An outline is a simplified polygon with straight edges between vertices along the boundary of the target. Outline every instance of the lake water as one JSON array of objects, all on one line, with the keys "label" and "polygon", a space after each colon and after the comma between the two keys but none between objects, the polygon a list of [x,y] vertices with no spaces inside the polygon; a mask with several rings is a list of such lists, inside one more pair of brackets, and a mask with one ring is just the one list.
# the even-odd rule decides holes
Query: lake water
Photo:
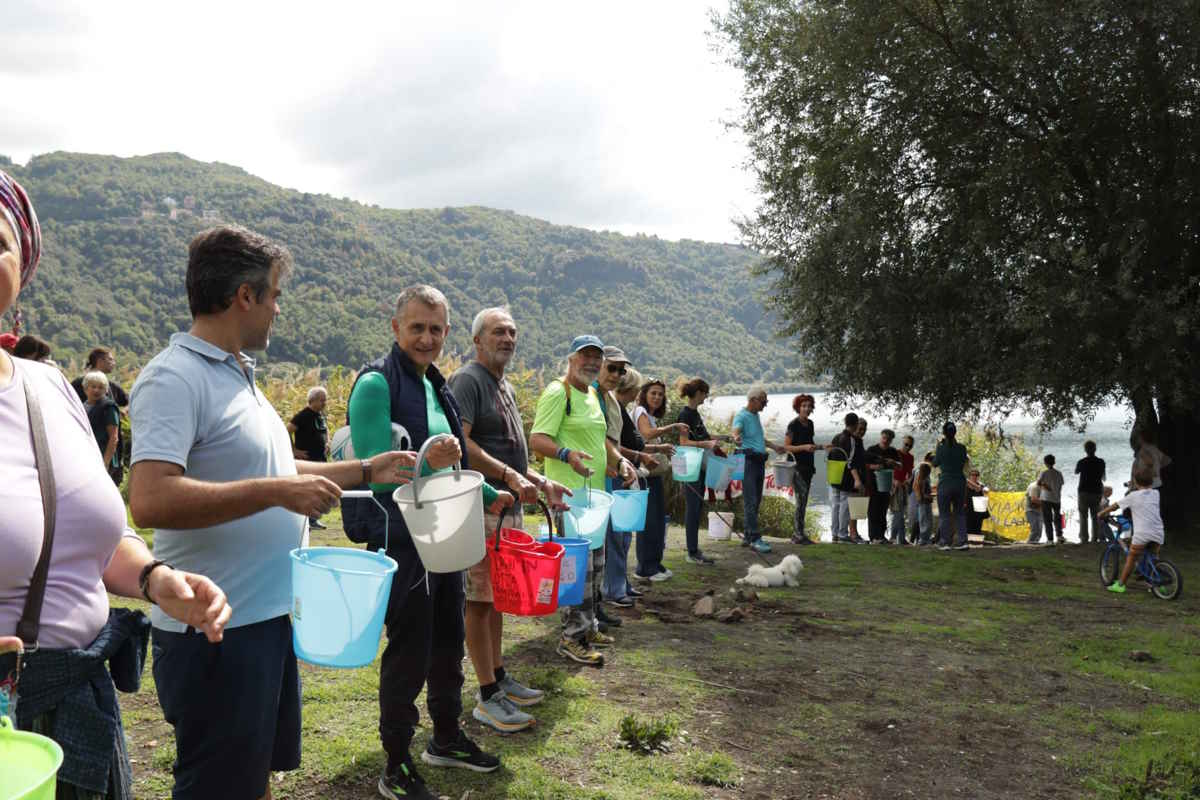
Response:
[{"label": "lake water", "polygon": [[[1089,438],[1097,443],[1097,455],[1106,461],[1107,481],[1118,497],[1123,493],[1122,483],[1127,480],[1133,463],[1133,453],[1128,444],[1133,415],[1127,407],[1113,406],[1100,410],[1082,434],[1065,427],[1053,429],[1044,434],[1039,433],[1036,419],[1017,414],[1005,420],[1003,427],[1006,434],[1023,436],[1026,445],[1041,459],[1044,454],[1053,453],[1066,481],[1062,495],[1063,512],[1067,517],[1066,536],[1073,541],[1078,539],[1075,462],[1084,456],[1083,442]],[[866,445],[876,444],[882,428],[896,430],[897,442],[906,434],[914,435],[917,458],[934,447],[941,433],[920,429],[908,422],[903,414],[891,408],[883,415],[864,414],[869,422]],[[782,442],[787,425],[795,415],[791,407],[794,394],[771,394],[761,417],[767,437]],[[832,408],[827,394],[814,392],[816,407],[813,416],[816,442],[828,442],[845,427],[841,421],[850,408]],[[736,412],[745,406],[746,400],[743,396],[711,396],[700,409],[705,418],[728,424]],[[815,480],[809,505],[821,513],[823,538],[829,539],[830,506],[828,484],[822,480]],[[824,452],[816,453],[817,476],[824,476]],[[860,533],[865,536],[865,524]]]}]

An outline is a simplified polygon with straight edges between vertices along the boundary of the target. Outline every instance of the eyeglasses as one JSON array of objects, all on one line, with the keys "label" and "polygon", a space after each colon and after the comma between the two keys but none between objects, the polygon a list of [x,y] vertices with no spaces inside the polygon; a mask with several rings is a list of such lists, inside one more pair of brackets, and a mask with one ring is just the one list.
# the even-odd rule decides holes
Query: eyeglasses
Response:
[{"label": "eyeglasses", "polygon": [[624,365],[620,364],[610,364],[606,366],[607,371],[611,374],[625,375],[627,371]]}]

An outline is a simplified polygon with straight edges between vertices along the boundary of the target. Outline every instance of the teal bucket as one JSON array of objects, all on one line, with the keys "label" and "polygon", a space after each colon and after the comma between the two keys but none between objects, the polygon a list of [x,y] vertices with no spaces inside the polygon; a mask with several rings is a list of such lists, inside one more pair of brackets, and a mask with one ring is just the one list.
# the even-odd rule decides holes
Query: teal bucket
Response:
[{"label": "teal bucket", "polygon": [[372,662],[377,654],[394,573],[398,570],[396,562],[385,554],[341,547],[298,548],[291,551],[293,595],[292,611],[293,641],[296,655],[304,661],[321,666],[344,668],[362,667]]},{"label": "teal bucket", "polygon": [[705,474],[705,487],[712,489],[717,493],[723,493],[733,478],[735,466],[730,459],[710,455]]},{"label": "teal bucket", "polygon": [[37,734],[15,730],[7,717],[0,716],[0,798],[7,800],[54,800],[56,792],[56,775],[63,761],[63,751],[55,741]]},{"label": "teal bucket", "polygon": [[693,482],[699,479],[705,450],[701,448],[681,446],[676,448],[676,452],[671,459],[671,463],[674,479],[685,482]]},{"label": "teal bucket", "polygon": [[570,538],[580,538],[588,540],[592,551],[604,546],[613,499],[613,495],[600,490],[581,488],[573,490],[574,494],[566,499],[569,508],[564,514],[564,532]]},{"label": "teal bucket", "polygon": [[615,532],[642,532],[645,528],[649,494],[648,489],[617,489],[612,492],[613,500],[610,513],[611,517],[612,527]]},{"label": "teal bucket", "polygon": [[728,460],[733,466],[733,471],[731,476],[731,480],[736,481],[740,481],[744,480],[745,457],[745,453],[736,453],[729,456]]},{"label": "teal bucket", "polygon": [[562,546],[564,551],[560,569],[558,596],[558,607],[577,606],[582,604],[586,585],[586,575],[591,544],[589,540],[580,538],[544,537],[538,541],[551,541]]},{"label": "teal bucket", "polygon": [[890,492],[893,481],[893,470],[889,469],[881,469],[875,471],[875,481],[876,487],[879,492]]}]

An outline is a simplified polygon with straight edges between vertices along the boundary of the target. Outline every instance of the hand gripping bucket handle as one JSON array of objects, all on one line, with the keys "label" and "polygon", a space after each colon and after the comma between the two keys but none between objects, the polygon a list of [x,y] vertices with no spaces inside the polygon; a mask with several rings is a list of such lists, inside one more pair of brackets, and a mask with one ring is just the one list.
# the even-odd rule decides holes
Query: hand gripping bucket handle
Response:
[{"label": "hand gripping bucket handle", "polygon": [[[494,536],[494,552],[489,565],[493,590],[493,605],[497,611],[522,616],[544,616],[557,610],[558,606],[563,548],[558,544],[538,545],[528,550],[510,545],[507,552],[501,553],[500,542],[505,519],[516,504],[504,509],[499,516]],[[538,503],[549,522],[552,542],[553,534],[553,523],[550,519],[550,512],[543,502]],[[547,547],[558,550],[558,558],[548,558],[544,552]]]},{"label": "hand gripping bucket handle", "polygon": [[[500,534],[504,526],[504,520],[512,511],[516,504],[516,500],[514,504],[503,509],[499,516],[494,536],[495,543],[493,548],[496,552],[500,550]],[[554,534],[554,523],[552,515],[544,502],[538,499],[538,505],[547,519],[549,534],[548,538],[553,540]],[[560,539],[562,534],[560,530]]]},{"label": "hand gripping bucket handle", "polygon": [[[421,509],[423,505],[420,499],[420,486],[427,478],[421,474],[429,448],[438,441],[449,438],[454,439],[453,434],[439,434],[426,439],[418,452],[417,461],[414,467],[414,475],[412,480],[413,500],[416,509]],[[460,463],[456,461],[452,466],[453,471],[461,471]]]}]

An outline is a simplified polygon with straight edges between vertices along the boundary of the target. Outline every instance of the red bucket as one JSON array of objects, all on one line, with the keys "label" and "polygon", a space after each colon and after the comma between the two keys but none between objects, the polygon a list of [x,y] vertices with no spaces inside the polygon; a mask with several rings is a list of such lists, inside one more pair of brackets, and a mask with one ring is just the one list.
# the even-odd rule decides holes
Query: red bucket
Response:
[{"label": "red bucket", "polygon": [[[498,526],[500,535],[489,538],[489,564],[494,606],[497,611],[518,616],[544,616],[552,613],[558,609],[558,590],[564,547],[551,541],[538,542],[525,532]],[[550,520],[548,509],[542,503],[542,508]]]}]

